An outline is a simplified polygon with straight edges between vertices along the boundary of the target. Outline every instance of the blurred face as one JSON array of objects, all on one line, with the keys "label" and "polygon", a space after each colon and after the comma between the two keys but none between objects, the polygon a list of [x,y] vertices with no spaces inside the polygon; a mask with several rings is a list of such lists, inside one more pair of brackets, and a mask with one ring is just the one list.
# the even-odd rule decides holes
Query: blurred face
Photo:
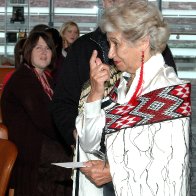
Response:
[{"label": "blurred face", "polygon": [[31,56],[31,60],[32,64],[35,68],[37,72],[41,74],[50,63],[51,61],[52,56],[52,52],[51,50],[43,39],[40,37],[35,47],[33,48]]},{"label": "blurred face", "polygon": [[109,42],[110,47],[109,51],[108,56],[110,59],[113,59],[114,63],[118,69],[118,70],[123,71],[125,71],[129,73],[135,73],[137,69],[141,66],[141,52],[142,50],[140,44],[133,44],[129,42],[124,39],[121,33],[117,32],[113,32],[111,33],[107,33],[107,37]]},{"label": "blurred face", "polygon": [[[73,25],[70,26],[66,29],[65,30],[63,34],[63,39],[67,41],[69,46],[71,44],[79,37],[79,36],[77,27]],[[65,47],[67,47],[66,45]]]}]

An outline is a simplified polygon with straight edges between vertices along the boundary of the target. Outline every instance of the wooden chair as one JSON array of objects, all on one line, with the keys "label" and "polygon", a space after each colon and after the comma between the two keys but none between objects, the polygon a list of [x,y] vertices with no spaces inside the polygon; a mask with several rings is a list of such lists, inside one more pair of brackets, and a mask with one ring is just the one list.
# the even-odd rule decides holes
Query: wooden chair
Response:
[{"label": "wooden chair", "polygon": [[8,130],[6,126],[2,123],[0,121],[0,138],[3,139],[8,139]]},{"label": "wooden chair", "polygon": [[8,187],[8,185],[11,173],[12,170],[17,156],[18,152],[17,148],[15,144],[9,140],[5,139],[0,139],[0,196],[4,196]]},{"label": "wooden chair", "polygon": [[[2,115],[1,108],[1,104],[0,106],[0,123],[2,123]],[[0,98],[1,100],[1,96]]]}]

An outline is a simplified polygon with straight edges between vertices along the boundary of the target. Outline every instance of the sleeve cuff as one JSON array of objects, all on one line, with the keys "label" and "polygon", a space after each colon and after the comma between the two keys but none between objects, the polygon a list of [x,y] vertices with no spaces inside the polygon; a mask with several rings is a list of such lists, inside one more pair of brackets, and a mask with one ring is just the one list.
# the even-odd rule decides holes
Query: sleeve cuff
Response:
[{"label": "sleeve cuff", "polygon": [[84,104],[84,108],[85,114],[87,118],[90,118],[98,116],[101,112],[101,100],[98,100],[93,102],[87,103]]}]

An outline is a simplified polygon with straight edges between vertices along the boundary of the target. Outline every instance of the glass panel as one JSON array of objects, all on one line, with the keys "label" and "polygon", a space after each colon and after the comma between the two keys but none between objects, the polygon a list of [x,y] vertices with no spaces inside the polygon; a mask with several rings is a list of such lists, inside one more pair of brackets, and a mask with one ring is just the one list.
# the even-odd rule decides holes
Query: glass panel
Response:
[{"label": "glass panel", "polygon": [[[12,31],[16,32],[19,31],[19,25],[22,29],[26,29],[28,33],[35,25],[40,24],[46,24],[54,27],[55,28],[59,29],[62,24],[67,21],[72,20],[78,24],[80,29],[81,35],[94,30],[97,26],[98,6],[98,0],[77,0],[73,1],[71,0],[63,1],[45,0],[40,2],[33,0],[32,1],[26,0],[5,0],[0,6],[0,55],[12,58],[15,44],[14,42],[8,44],[5,40],[7,31]],[[10,26],[10,19],[12,12],[13,6],[16,5],[18,6],[27,3],[25,2],[29,2],[29,7],[25,6],[24,7],[25,16],[28,17],[29,24],[27,29],[26,23],[23,24],[24,28],[15,21]],[[8,36],[11,36],[10,32]]]},{"label": "glass panel", "polygon": [[96,27],[97,22],[98,4],[96,0],[92,1],[76,0],[77,1],[72,1],[68,3],[67,1],[61,2],[56,1],[54,4],[54,25],[58,30],[63,23],[68,21],[71,20],[75,22],[79,25],[81,35],[89,32],[94,30]]},{"label": "glass panel", "polygon": [[179,75],[179,77],[186,78],[196,78],[196,0],[161,0],[163,1],[158,0],[158,4],[162,2],[161,6],[164,17],[168,22],[171,30],[171,34],[169,42],[169,45],[175,58],[175,62],[176,62]]}]

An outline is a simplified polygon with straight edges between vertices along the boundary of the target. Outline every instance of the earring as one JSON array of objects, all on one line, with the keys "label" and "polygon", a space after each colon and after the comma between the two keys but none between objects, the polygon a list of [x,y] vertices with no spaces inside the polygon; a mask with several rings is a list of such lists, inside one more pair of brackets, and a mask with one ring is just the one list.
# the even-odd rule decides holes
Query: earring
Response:
[{"label": "earring", "polygon": [[141,67],[143,67],[144,61],[144,51],[142,51],[141,60]]}]

